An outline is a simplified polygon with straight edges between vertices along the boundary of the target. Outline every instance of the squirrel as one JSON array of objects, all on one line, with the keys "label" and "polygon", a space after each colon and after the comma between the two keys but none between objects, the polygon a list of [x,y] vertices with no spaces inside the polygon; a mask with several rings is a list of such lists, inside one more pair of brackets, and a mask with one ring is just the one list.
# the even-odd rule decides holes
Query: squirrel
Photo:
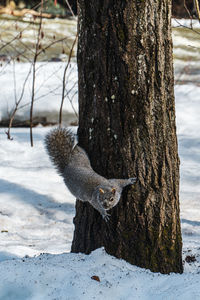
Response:
[{"label": "squirrel", "polygon": [[79,200],[90,203],[101,215],[106,222],[108,221],[110,215],[106,212],[116,206],[120,199],[123,188],[136,182],[136,178],[122,179],[108,179],[98,174],[92,169],[89,158],[84,149],[77,145],[75,136],[71,131],[65,128],[55,128],[48,133],[45,138],[45,142],[46,148],[52,162],[56,166],[57,170],[64,179],[65,184],[71,193]]}]

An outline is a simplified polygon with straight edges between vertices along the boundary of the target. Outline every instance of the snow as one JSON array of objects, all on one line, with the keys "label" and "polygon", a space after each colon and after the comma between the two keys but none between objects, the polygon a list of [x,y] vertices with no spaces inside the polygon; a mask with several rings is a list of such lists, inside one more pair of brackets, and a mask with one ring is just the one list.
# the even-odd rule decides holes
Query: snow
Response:
[{"label": "snow", "polygon": [[[24,89],[24,93],[17,112],[16,115],[16,119],[25,120],[29,119],[30,111],[30,102],[32,91],[32,72],[30,72],[30,64],[26,63],[15,63],[11,62],[10,64],[4,65],[0,69],[1,94],[0,97],[0,120],[7,119],[15,107],[15,102],[20,99],[23,89],[23,85],[26,80],[27,75],[30,73]],[[47,122],[58,122],[58,117],[62,96],[62,85],[64,69],[66,64],[62,62],[40,62],[36,64],[35,100],[34,103],[34,116],[46,117]],[[77,67],[75,62],[71,62],[67,71],[66,78],[66,96],[63,107],[63,114],[67,119],[72,113],[75,120],[74,111],[78,112],[77,83]],[[17,79],[18,80],[14,80],[14,73]],[[73,107],[71,104],[70,99],[73,103]]]},{"label": "snow", "polygon": [[195,19],[179,19],[173,18],[172,21],[172,26],[173,28],[178,27],[186,27],[195,29],[199,29],[199,20]]},{"label": "snow", "polygon": [[[29,128],[16,128],[11,130],[12,141],[7,140],[4,128],[0,128],[0,300],[77,300],[81,299],[130,300],[134,299],[149,300],[200,300],[200,294],[200,149],[200,124],[199,120],[200,110],[200,85],[193,83],[198,81],[199,74],[182,74],[180,79],[194,81],[189,84],[176,85],[175,89],[176,103],[177,128],[181,166],[180,196],[183,243],[184,274],[164,275],[140,268],[106,254],[103,248],[95,250],[89,255],[70,253],[71,243],[73,236],[73,219],[75,212],[75,199],[68,191],[53,167],[45,151],[43,140],[50,127],[40,127],[33,128],[34,140],[34,147],[30,148],[29,135]],[[37,63],[38,71],[36,89],[35,115],[43,115],[52,120],[52,116],[56,121],[59,112],[62,76],[64,68],[64,63]],[[13,64],[2,67],[0,74],[1,89],[0,102],[0,115],[1,119],[5,118],[12,109],[15,102],[15,97],[13,85]],[[71,63],[68,75],[67,89],[77,110],[77,73],[75,64]],[[16,88],[17,99],[21,92],[21,87],[30,65],[15,63],[15,71],[18,76]],[[26,87],[22,105],[26,105],[19,110],[18,117],[22,119],[27,118],[29,111],[28,104],[31,93],[31,80]],[[74,112],[70,102],[67,98],[64,109],[67,117]],[[176,72],[188,64],[178,59],[175,63]],[[200,64],[191,61],[190,66],[192,70]],[[100,281],[93,280],[91,276],[98,276]],[[173,51],[178,54],[178,47]],[[189,262],[193,257],[195,262]]]},{"label": "snow", "polygon": [[0,154],[1,163],[0,174],[0,220],[1,228],[0,251],[0,260],[4,259],[5,255],[11,258],[16,255],[22,257],[26,255],[37,255],[42,252],[59,253],[70,250],[72,236],[73,232],[72,219],[74,215],[74,198],[66,189],[62,180],[53,169],[44,149],[43,140],[44,135],[47,129],[37,128],[34,137],[35,146],[31,148],[28,142],[28,130],[18,128],[13,131],[13,136],[14,140],[12,142],[5,139],[4,129],[1,129]]},{"label": "snow", "polygon": [[[199,115],[198,88],[192,85],[176,86],[177,125],[179,142],[179,152],[181,160],[181,185],[180,192],[183,241],[183,257],[195,255],[196,261],[191,263],[185,262],[184,275],[177,274],[163,275],[133,266],[124,261],[110,256],[102,249],[98,249],[89,255],[69,253],[74,230],[73,223],[75,199],[67,190],[63,182],[54,169],[45,151],[43,141],[45,134],[51,129],[40,127],[34,128],[34,147],[30,148],[29,135],[29,130],[22,128],[11,129],[12,141],[7,140],[4,127],[0,129],[0,231],[0,299],[4,300],[9,299],[32,299],[37,300],[70,299],[123,299],[180,299],[186,300],[200,298],[199,286],[200,282],[200,192],[200,150]],[[100,283],[90,278],[95,275],[100,278]]]},{"label": "snow", "polygon": [[[5,261],[1,263],[1,270],[4,275],[2,280],[0,281],[1,299],[18,299],[22,300],[26,299],[37,300],[43,299],[84,300],[93,299],[100,300],[105,299],[109,300],[122,299],[132,300],[133,299],[150,299],[159,300],[178,299],[187,300],[192,299],[196,300],[199,299],[199,280],[190,274],[176,275],[178,274],[162,275],[150,272],[131,265],[126,262],[107,255],[103,249],[98,249],[90,255],[65,253],[57,255],[47,254],[43,254],[34,258],[24,258],[23,260]],[[100,281],[93,280],[91,276],[98,276]]]}]

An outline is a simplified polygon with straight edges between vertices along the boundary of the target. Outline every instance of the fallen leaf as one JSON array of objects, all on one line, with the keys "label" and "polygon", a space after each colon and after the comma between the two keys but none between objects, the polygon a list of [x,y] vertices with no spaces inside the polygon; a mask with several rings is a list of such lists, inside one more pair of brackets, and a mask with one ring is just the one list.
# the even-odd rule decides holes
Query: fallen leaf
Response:
[{"label": "fallen leaf", "polygon": [[99,282],[100,282],[100,278],[96,275],[94,275],[90,278]]}]

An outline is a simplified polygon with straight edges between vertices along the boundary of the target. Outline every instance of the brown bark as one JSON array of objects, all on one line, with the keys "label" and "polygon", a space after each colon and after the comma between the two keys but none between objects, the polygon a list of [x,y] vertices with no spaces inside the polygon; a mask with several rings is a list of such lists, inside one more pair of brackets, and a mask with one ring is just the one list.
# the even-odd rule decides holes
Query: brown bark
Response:
[{"label": "brown bark", "polygon": [[138,181],[135,187],[126,188],[118,205],[110,211],[112,217],[108,225],[104,222],[98,212],[89,205],[77,201],[76,210],[74,239],[72,245],[72,252],[79,252],[88,253],[97,248],[103,246],[107,252],[117,257],[122,258],[133,264],[163,273],[176,272],[182,272],[181,250],[182,246],[179,213],[179,161],[177,149],[173,84],[174,80],[173,75],[171,30],[171,1],[104,0],[90,1],[79,0],[79,36],[78,57],[79,79],[79,143],[88,153],[93,167],[98,173],[108,178],[118,178],[137,177]]}]

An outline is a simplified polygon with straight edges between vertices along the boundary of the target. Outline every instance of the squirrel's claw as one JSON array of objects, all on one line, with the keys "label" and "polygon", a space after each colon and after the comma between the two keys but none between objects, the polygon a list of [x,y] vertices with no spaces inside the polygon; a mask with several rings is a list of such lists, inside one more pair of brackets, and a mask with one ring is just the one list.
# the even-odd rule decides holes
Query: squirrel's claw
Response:
[{"label": "squirrel's claw", "polygon": [[107,214],[103,216],[104,221],[107,222],[108,222],[110,218],[110,214]]},{"label": "squirrel's claw", "polygon": [[129,180],[130,184],[134,184],[135,183],[137,179],[135,177],[133,178],[129,178]]}]

